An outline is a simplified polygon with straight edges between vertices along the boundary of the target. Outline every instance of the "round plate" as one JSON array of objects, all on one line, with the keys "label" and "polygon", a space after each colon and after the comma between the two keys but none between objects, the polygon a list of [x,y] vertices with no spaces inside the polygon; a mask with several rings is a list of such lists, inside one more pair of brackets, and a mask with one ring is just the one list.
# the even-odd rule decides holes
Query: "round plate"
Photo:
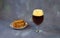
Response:
[{"label": "round plate", "polygon": [[27,27],[28,25],[28,23],[26,22],[24,27],[16,28],[13,27],[12,22],[10,25],[11,28],[16,29],[23,29]]}]

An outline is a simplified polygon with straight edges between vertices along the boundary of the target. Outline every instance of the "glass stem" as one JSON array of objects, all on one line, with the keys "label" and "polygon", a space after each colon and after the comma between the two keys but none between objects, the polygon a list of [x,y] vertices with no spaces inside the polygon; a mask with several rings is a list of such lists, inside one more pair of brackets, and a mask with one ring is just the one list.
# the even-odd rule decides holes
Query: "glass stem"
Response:
[{"label": "glass stem", "polygon": [[36,32],[39,32],[39,26],[36,26]]}]

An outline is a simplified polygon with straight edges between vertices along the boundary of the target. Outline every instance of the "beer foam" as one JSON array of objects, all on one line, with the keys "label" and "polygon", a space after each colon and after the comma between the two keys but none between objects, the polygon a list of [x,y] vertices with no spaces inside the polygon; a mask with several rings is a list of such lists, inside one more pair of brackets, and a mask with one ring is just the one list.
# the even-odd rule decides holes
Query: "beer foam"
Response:
[{"label": "beer foam", "polygon": [[43,10],[39,9],[35,9],[33,12],[33,15],[36,16],[43,16],[44,15]]}]

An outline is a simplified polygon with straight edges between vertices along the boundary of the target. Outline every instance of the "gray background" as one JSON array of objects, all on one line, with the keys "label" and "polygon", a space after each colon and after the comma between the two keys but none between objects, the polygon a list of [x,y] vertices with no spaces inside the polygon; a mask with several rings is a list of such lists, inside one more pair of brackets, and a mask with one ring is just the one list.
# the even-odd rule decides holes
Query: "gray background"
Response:
[{"label": "gray background", "polygon": [[[0,38],[60,38],[60,0],[2,0],[0,3]],[[37,8],[45,10],[44,11],[44,20],[42,24],[41,24],[39,29],[44,31],[41,32],[39,33],[34,32],[35,28],[34,30],[35,27],[34,24],[31,19],[32,19],[32,11]],[[30,26],[25,29],[21,30],[15,30],[9,27],[10,23],[14,20],[16,20],[17,19],[23,19],[27,22],[28,22]],[[1,4],[1,2],[2,2],[2,3]]]}]

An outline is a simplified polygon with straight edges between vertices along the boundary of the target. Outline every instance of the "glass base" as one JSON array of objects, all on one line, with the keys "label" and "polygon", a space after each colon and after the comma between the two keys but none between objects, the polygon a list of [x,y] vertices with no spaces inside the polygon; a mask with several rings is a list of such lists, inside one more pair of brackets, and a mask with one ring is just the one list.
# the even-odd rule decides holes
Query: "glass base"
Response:
[{"label": "glass base", "polygon": [[37,30],[34,32],[38,32],[39,33],[44,31],[42,30]]}]

